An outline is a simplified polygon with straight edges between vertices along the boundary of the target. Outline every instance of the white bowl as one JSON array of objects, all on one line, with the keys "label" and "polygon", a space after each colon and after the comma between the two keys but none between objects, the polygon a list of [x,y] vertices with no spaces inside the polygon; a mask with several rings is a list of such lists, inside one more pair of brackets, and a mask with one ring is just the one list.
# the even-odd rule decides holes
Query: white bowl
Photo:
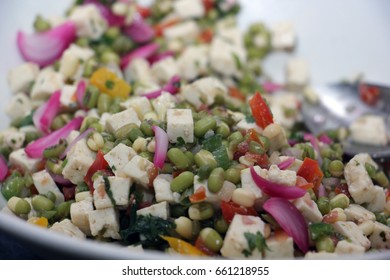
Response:
[{"label": "white bowl", "polygon": [[[279,52],[271,55],[264,63],[265,70],[278,81],[284,81],[284,64],[291,56],[298,56],[308,60],[311,71],[311,81],[316,84],[337,81],[346,76],[352,76],[357,73],[364,73],[368,81],[389,84],[388,69],[390,62],[390,17],[386,14],[390,9],[390,1],[338,0],[321,1],[299,0],[292,1],[252,0],[241,1],[243,7],[239,23],[241,28],[245,28],[249,23],[261,20],[268,24],[288,19],[294,23],[298,38],[298,44],[294,53],[290,54]],[[139,259],[150,258],[154,259],[169,258],[167,254],[156,252],[137,253],[115,245],[88,240],[77,240],[30,225],[19,219],[0,212],[0,229],[38,249],[44,255],[55,259],[64,257],[95,259]],[[0,1],[1,20],[0,29],[0,37],[2,41],[0,56],[0,92],[1,96],[0,113],[0,129],[5,129],[9,122],[4,110],[11,95],[7,85],[6,78],[8,70],[22,62],[17,50],[15,40],[17,30],[32,30],[32,25],[35,15],[39,13],[45,16],[52,15],[61,15],[70,4],[71,0],[56,1],[46,0],[20,0],[18,1]],[[390,258],[390,250],[379,253],[371,253],[360,257],[375,259]],[[0,209],[5,205],[5,200],[0,196]]]}]

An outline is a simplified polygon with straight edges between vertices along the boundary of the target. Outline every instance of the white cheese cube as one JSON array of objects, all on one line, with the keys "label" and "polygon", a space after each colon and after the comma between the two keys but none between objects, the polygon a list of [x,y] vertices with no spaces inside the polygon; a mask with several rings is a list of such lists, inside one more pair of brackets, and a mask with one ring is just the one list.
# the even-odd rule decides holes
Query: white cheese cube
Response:
[{"label": "white cheese cube", "polygon": [[154,164],[145,158],[144,158],[140,156],[136,155],[124,166],[123,171],[126,175],[133,179],[136,183],[141,185],[146,188],[148,188],[150,179],[149,176],[150,176],[150,172],[154,169]]},{"label": "white cheese cube", "polygon": [[245,48],[243,46],[235,45],[229,43],[222,39],[217,37],[213,39],[210,49],[210,64],[213,69],[217,72],[223,75],[228,76],[234,76],[238,78],[241,66],[245,65],[246,63],[247,56]]},{"label": "white cheese cube", "polygon": [[340,254],[362,254],[365,252],[365,248],[359,245],[353,243],[346,240],[342,240],[338,242],[335,249],[335,253]]},{"label": "white cheese cube", "polygon": [[218,30],[217,32],[217,36],[225,41],[230,44],[237,46],[243,47],[244,45],[244,36],[242,31],[237,27],[230,27],[228,28],[223,28]]},{"label": "white cheese cube", "polygon": [[163,92],[160,96],[153,100],[152,103],[154,110],[157,113],[159,120],[165,121],[166,119],[167,110],[176,106],[176,101],[174,96],[167,92]]},{"label": "white cheese cube", "polygon": [[115,206],[122,208],[127,207],[129,204],[130,188],[132,184],[132,180],[129,178],[124,178],[113,176],[109,176],[108,179],[110,186],[110,190],[112,194],[112,197],[115,202]]},{"label": "white cheese cube", "polygon": [[161,174],[157,176],[153,182],[153,186],[155,191],[155,196],[156,202],[161,202],[165,201],[172,204],[172,203],[176,203],[178,202],[180,198],[180,194],[175,192],[171,192],[170,185],[173,179],[173,176],[169,174]]},{"label": "white cheese cube", "polygon": [[[241,170],[241,184],[243,189],[246,189],[252,192],[255,196],[257,200],[264,198],[264,195],[260,188],[259,188],[253,180],[253,179],[250,172],[250,168],[246,168],[246,169]],[[267,170],[263,169],[258,166],[254,166],[254,170],[255,170],[257,174],[264,178],[267,178]]]},{"label": "white cheese cube", "polygon": [[28,63],[24,63],[10,70],[8,74],[8,83],[12,92],[15,93],[23,92],[26,93],[31,85],[35,80],[37,77],[39,73],[39,66],[33,63],[29,62]]},{"label": "white cheese cube", "polygon": [[284,21],[282,22],[278,22],[271,26],[270,30],[271,32],[271,39],[272,37],[271,43],[273,48],[279,50],[288,49],[286,50],[292,49],[294,48],[296,39],[296,35],[295,35],[293,23]]},{"label": "white cheese cube", "polygon": [[94,190],[93,195],[94,204],[95,208],[100,210],[101,209],[110,208],[114,206],[109,195],[108,194],[106,190],[106,185],[104,180],[102,176],[99,176],[94,180],[93,185]]},{"label": "white cheese cube", "polygon": [[250,255],[246,257],[244,253],[245,250],[249,251],[249,247],[248,242],[244,234],[247,233],[255,234],[255,235],[259,232],[264,236],[264,228],[265,224],[259,217],[251,216],[244,216],[236,214],[233,219],[229,227],[225,237],[223,245],[220,251],[222,256],[230,258],[239,258],[262,259],[262,252],[256,249],[253,250]]},{"label": "white cheese cube", "polygon": [[144,216],[149,215],[160,218],[166,220],[170,217],[169,210],[169,204],[165,201],[159,203],[151,205],[151,206],[143,208],[137,211],[137,215],[139,215]]},{"label": "white cheese cube", "polygon": [[149,63],[146,59],[142,58],[135,58],[128,64],[124,72],[125,74],[126,81],[138,82],[142,84],[149,84],[154,83],[154,80],[151,71]]},{"label": "white cheese cube", "polygon": [[56,197],[56,201],[55,202],[57,205],[63,202],[64,202],[64,196],[60,190],[57,186],[55,182],[50,175],[46,170],[41,170],[43,171],[37,172],[32,174],[32,177],[34,184],[35,187],[39,193],[40,194],[45,195],[50,192],[54,193]]},{"label": "white cheese cube", "polygon": [[124,172],[123,171],[124,166],[137,154],[133,149],[134,148],[129,147],[122,143],[120,143],[111,150],[111,151],[104,155],[104,159],[105,159],[116,176],[122,177],[126,176]]},{"label": "white cheese cube", "polygon": [[7,105],[5,111],[8,116],[13,120],[15,119],[24,117],[30,113],[32,109],[31,101],[29,97],[23,93],[19,93],[14,96],[11,97],[11,99]]},{"label": "white cheese cube", "polygon": [[182,91],[182,94],[187,101],[199,109],[204,102],[208,105],[212,105],[214,102],[216,96],[220,96],[225,97],[228,95],[228,91],[226,87],[219,79],[212,77],[206,77],[197,80],[194,82],[184,87]]},{"label": "white cheese cube", "polygon": [[106,20],[102,16],[96,6],[92,4],[85,4],[87,5],[78,6],[72,10],[71,15],[70,13],[69,19],[73,21],[76,25],[78,37],[85,37],[89,39],[93,39],[95,40],[100,38],[107,29],[108,26]]},{"label": "white cheese cube", "polygon": [[297,95],[292,93],[285,93],[273,95],[270,99],[270,109],[273,115],[274,121],[284,127],[284,128],[291,129],[296,122],[298,121],[300,116],[299,111],[300,102],[297,97]]},{"label": "white cheese cube", "polygon": [[74,145],[70,150],[67,155],[67,162],[62,172],[62,174],[66,179],[70,180],[73,184],[77,184],[81,182],[84,182],[84,178],[89,168],[94,161],[96,156],[95,153],[90,150],[86,143],[86,139],[82,139],[75,143]]},{"label": "white cheese cube", "polygon": [[197,46],[189,46],[181,53],[176,62],[179,70],[180,76],[184,79],[189,81],[193,80],[197,77],[206,73],[208,68],[208,47],[204,45]]},{"label": "white cheese cube", "polygon": [[18,166],[25,170],[32,172],[33,172],[37,171],[39,164],[40,166],[41,159],[37,159],[28,157],[24,149],[20,149],[12,152],[11,153],[9,157],[9,160],[12,165]]},{"label": "white cheese cube", "polygon": [[368,238],[370,239],[372,248],[377,249],[390,249],[390,227],[378,222],[374,222],[374,230],[370,237]]},{"label": "white cheese cube", "polygon": [[339,258],[338,254],[334,253],[330,253],[325,251],[321,251],[319,252],[307,252],[304,257],[304,259],[313,260],[330,260]]},{"label": "white cheese cube", "polygon": [[366,237],[362,231],[356,224],[352,222],[347,222],[339,221],[332,224],[336,232],[339,233],[350,240],[353,243],[361,246],[365,248],[365,249],[369,249],[371,245],[371,244],[370,240]]},{"label": "white cheese cube", "polygon": [[92,236],[97,236],[101,234],[104,237],[115,239],[120,239],[119,230],[120,230],[118,214],[114,208],[106,208],[104,209],[91,211],[88,215],[89,217],[90,227]]},{"label": "white cheese cube", "polygon": [[92,202],[92,200],[81,200],[83,201],[76,202],[71,204],[70,210],[70,214],[72,223],[80,229],[85,235],[90,236],[91,232],[89,220],[89,213],[94,210]]},{"label": "white cheese cube", "polygon": [[351,204],[346,208],[344,210],[345,215],[346,213],[347,219],[348,221],[352,221],[357,223],[358,224],[368,220],[373,221],[376,219],[374,213],[371,212],[367,210],[363,207],[357,204]]},{"label": "white cheese cube", "polygon": [[370,177],[365,168],[365,163],[369,163],[375,167],[377,166],[368,154],[358,154],[351,159],[346,165],[344,170],[344,174],[348,187],[349,192],[356,203],[361,204],[366,202],[370,202],[374,199],[376,194],[373,183]]},{"label": "white cheese cube", "polygon": [[85,238],[85,234],[76,226],[68,219],[65,219],[60,222],[57,222],[52,225],[49,229],[49,230],[68,235],[68,236],[82,239]]},{"label": "white cheese cube", "polygon": [[189,109],[167,109],[167,132],[169,139],[170,143],[176,143],[178,138],[181,137],[185,143],[192,143],[194,139],[194,123],[192,115],[192,111]]},{"label": "white cheese cube", "polygon": [[307,63],[305,60],[298,58],[293,58],[288,61],[286,71],[286,83],[290,86],[294,88],[301,88],[307,85],[309,81],[309,71]]},{"label": "white cheese cube", "polygon": [[84,67],[86,61],[94,56],[94,52],[92,49],[86,48],[81,47],[73,43],[68,49],[64,51],[61,58],[59,72],[63,75],[64,79],[77,79],[81,78],[83,73]]},{"label": "white cheese cube", "polygon": [[55,91],[60,90],[63,86],[63,78],[62,74],[56,72],[50,69],[43,69],[39,74],[35,82],[30,95],[32,100],[44,100],[50,97]]},{"label": "white cheese cube", "polygon": [[322,221],[323,217],[321,213],[318,208],[317,204],[312,200],[309,193],[306,193],[304,196],[293,201],[293,202],[296,207],[302,214],[307,222],[317,223]]},{"label": "white cheese cube", "polygon": [[360,117],[351,124],[349,128],[351,134],[351,138],[353,142],[364,144],[379,146],[386,146],[388,142],[388,138],[387,131],[384,119],[382,116],[369,115],[365,115]]},{"label": "white cheese cube", "polygon": [[180,41],[188,43],[192,42],[196,40],[198,36],[200,31],[199,27],[196,23],[195,21],[189,20],[191,21],[186,21],[182,23],[179,23],[165,29],[164,29],[163,33],[164,37],[168,42],[176,40],[180,40]]},{"label": "white cheese cube", "polygon": [[77,105],[77,101],[75,95],[76,90],[76,86],[72,85],[64,85],[64,86],[61,91],[60,102],[63,107],[76,107]]},{"label": "white cheese cube", "polygon": [[91,202],[93,202],[93,197],[90,191],[88,190],[89,191],[77,192],[75,195],[75,201],[78,202],[85,200]]},{"label": "white cheese cube", "polygon": [[284,147],[288,146],[288,143],[285,131],[279,124],[273,123],[272,123],[265,128],[263,132],[263,136],[267,137],[270,141],[270,151],[271,153],[275,151],[277,151]]},{"label": "white cheese cube", "polygon": [[152,74],[160,84],[164,84],[168,82],[172,77],[179,74],[179,70],[176,62],[173,57],[167,57],[153,64],[151,68],[151,72]]},{"label": "white cheese cube", "polygon": [[386,195],[385,191],[382,187],[378,186],[374,186],[374,188],[373,193],[375,194],[373,200],[367,204],[367,209],[373,212],[380,212],[384,211],[386,203]]},{"label": "white cheese cube", "polygon": [[145,97],[139,96],[135,96],[121,103],[121,107],[126,109],[130,108],[134,109],[137,113],[139,120],[143,119],[144,115],[148,112],[152,111],[152,109],[150,101]]},{"label": "white cheese cube", "polygon": [[106,123],[106,129],[113,133],[117,131],[119,129],[127,125],[132,124],[139,126],[141,122],[140,121],[135,110],[131,108],[128,109],[123,111],[112,115],[107,118]]},{"label": "white cheese cube", "polygon": [[205,15],[205,11],[204,6],[201,0],[178,0],[173,3],[173,10],[176,15],[181,19],[201,18]]},{"label": "white cheese cube", "polygon": [[23,144],[25,140],[25,133],[21,132],[17,130],[13,131],[10,130],[10,131],[5,134],[4,135],[4,139],[3,137],[4,144],[11,148],[12,150],[16,150],[22,148]]},{"label": "white cheese cube", "polygon": [[271,165],[268,171],[268,180],[272,181],[272,182],[288,186],[295,186],[296,184],[297,176],[295,171],[287,170],[280,170],[277,165],[273,164],[274,165]]},{"label": "white cheese cube", "polygon": [[254,129],[256,132],[261,133],[262,131],[261,127],[260,127],[254,122],[248,122],[245,118],[241,120],[236,124],[236,126],[237,130],[242,131],[248,131],[250,129]]},{"label": "white cheese cube", "polygon": [[265,259],[290,259],[294,258],[294,244],[293,239],[283,232],[280,232],[271,237],[265,240],[268,247],[268,249],[265,249],[264,254]]}]

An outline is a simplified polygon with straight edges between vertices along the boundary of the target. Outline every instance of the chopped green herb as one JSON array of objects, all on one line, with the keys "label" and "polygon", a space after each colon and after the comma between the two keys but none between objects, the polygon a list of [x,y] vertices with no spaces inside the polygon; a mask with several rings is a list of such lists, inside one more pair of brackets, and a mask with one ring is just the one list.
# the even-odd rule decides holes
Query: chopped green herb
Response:
[{"label": "chopped green herb", "polygon": [[265,239],[261,232],[259,231],[255,234],[249,232],[245,232],[244,235],[247,241],[248,247],[248,249],[245,249],[241,252],[246,256],[244,257],[248,257],[251,256],[254,250],[257,249],[261,254],[265,249],[269,250],[269,249],[266,244]]},{"label": "chopped green herb", "polygon": [[114,88],[115,84],[115,82],[111,80],[107,80],[105,83],[105,85],[108,89],[112,90]]}]

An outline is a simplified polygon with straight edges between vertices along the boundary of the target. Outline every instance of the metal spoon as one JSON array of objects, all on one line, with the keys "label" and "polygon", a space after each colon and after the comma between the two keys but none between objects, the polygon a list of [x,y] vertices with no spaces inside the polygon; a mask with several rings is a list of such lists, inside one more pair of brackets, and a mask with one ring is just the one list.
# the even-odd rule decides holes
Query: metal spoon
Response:
[{"label": "metal spoon", "polygon": [[[313,87],[319,99],[314,105],[305,100],[302,105],[302,113],[304,121],[309,130],[314,134],[318,134],[324,131],[344,127],[348,128],[351,123],[361,116],[368,114],[380,115],[384,117],[386,125],[387,131],[390,131],[390,88],[374,84],[364,83],[365,84],[354,85],[342,83],[337,84]],[[383,159],[390,158],[390,143],[386,146],[376,146],[360,144],[352,141],[349,137],[343,143],[344,151],[347,155],[352,156],[359,153],[369,153],[374,159]],[[359,86],[365,86],[374,87],[379,90],[379,94],[377,102],[373,105],[369,105],[361,100],[359,93]]]}]

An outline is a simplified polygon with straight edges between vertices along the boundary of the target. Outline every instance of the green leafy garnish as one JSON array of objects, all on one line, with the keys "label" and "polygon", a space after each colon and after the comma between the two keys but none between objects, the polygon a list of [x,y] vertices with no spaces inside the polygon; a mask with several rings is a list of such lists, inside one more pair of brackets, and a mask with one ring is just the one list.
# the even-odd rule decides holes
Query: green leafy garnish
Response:
[{"label": "green leafy garnish", "polygon": [[226,150],[226,146],[222,144],[223,136],[219,134],[216,134],[212,136],[205,139],[202,143],[202,145],[203,149],[207,150],[212,153],[219,167],[221,167],[225,170],[229,168],[231,163]]},{"label": "green leafy garnish", "polygon": [[241,252],[246,256],[244,257],[248,257],[251,256],[253,251],[256,249],[261,253],[266,249],[268,250],[269,249],[267,245],[266,244],[265,239],[261,232],[259,231],[254,234],[249,232],[245,232],[244,235],[247,241],[249,249],[245,249]]},{"label": "green leafy garnish", "polygon": [[110,199],[110,200],[115,207],[116,205],[116,203],[114,197],[113,199],[113,195],[110,187],[110,183],[107,176],[103,176],[104,183],[105,189],[106,192]]}]

